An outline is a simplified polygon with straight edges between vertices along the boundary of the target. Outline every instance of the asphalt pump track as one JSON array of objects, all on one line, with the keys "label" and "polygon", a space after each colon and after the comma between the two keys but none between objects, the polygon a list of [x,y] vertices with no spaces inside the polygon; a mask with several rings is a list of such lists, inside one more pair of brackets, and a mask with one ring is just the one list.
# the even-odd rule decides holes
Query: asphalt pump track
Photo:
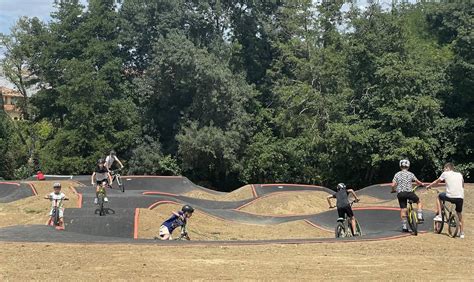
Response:
[{"label": "asphalt pump track", "polygon": [[[109,201],[106,205],[108,213],[104,216],[98,216],[97,207],[93,202],[95,195],[95,188],[90,185],[90,176],[76,176],[70,178],[82,185],[77,187],[77,208],[69,208],[64,211],[65,231],[58,231],[49,226],[38,225],[13,226],[0,228],[0,241],[25,242],[103,243],[153,243],[167,245],[245,245],[278,243],[285,244],[368,241],[393,239],[412,235],[408,233],[401,233],[400,228],[399,209],[395,207],[353,207],[354,211],[363,231],[363,236],[346,238],[312,238],[306,239],[260,240],[244,241],[240,240],[230,241],[164,241],[138,238],[138,226],[140,219],[139,209],[153,209],[160,205],[173,203],[177,205],[190,204],[196,209],[210,216],[221,219],[229,224],[233,222],[267,225],[272,225],[299,220],[303,220],[314,227],[333,232],[338,215],[335,209],[315,214],[293,215],[262,215],[241,211],[242,208],[277,193],[292,193],[304,191],[321,191],[329,194],[334,192],[328,188],[310,185],[284,184],[273,184],[251,185],[252,197],[246,200],[234,201],[218,201],[201,199],[184,196],[183,194],[197,190],[216,195],[225,195],[225,193],[215,191],[196,185],[185,177],[145,176],[132,176],[122,177],[126,188],[124,193],[115,187],[107,191]],[[25,183],[13,182],[1,182],[0,187],[0,203],[35,195],[34,187]],[[378,199],[382,202],[396,199],[395,195],[390,193],[390,186],[382,184],[370,186],[357,191],[358,195],[367,195]],[[434,213],[425,209],[425,223],[418,226],[420,233],[432,231]]]}]

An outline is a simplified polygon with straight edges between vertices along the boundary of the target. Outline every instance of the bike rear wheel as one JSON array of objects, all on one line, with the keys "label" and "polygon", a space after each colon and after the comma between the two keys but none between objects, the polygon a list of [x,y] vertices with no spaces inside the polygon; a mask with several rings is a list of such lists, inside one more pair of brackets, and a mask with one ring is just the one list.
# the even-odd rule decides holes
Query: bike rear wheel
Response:
[{"label": "bike rear wheel", "polygon": [[99,214],[100,216],[104,216],[105,215],[104,204],[104,198],[101,194],[98,199],[99,209]]},{"label": "bike rear wheel", "polygon": [[337,238],[344,237],[345,235],[345,229],[343,223],[339,222],[336,226],[335,231],[335,238]]},{"label": "bike rear wheel", "polygon": [[410,227],[412,231],[415,236],[418,234],[418,230],[417,229],[418,225],[417,220],[417,216],[416,212],[412,209],[409,210],[408,218],[408,222]]},{"label": "bike rear wheel", "polygon": [[434,226],[434,229],[435,233],[440,234],[442,231],[444,226],[446,215],[445,217],[444,207],[442,207],[441,216],[441,221],[435,221],[433,222]]},{"label": "bike rear wheel", "polygon": [[117,176],[117,181],[119,188],[122,192],[122,193],[125,192],[125,187],[123,182],[122,181],[121,176]]},{"label": "bike rear wheel", "polygon": [[459,229],[459,220],[457,214],[451,214],[447,221],[448,227],[448,232],[451,237],[454,238],[458,235]]}]

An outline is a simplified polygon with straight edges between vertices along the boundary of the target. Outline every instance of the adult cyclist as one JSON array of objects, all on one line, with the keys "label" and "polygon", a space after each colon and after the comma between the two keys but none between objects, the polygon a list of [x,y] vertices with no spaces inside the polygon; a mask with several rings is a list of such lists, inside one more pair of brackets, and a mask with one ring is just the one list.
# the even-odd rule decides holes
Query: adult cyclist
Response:
[{"label": "adult cyclist", "polygon": [[117,168],[117,164],[119,166],[118,168],[121,169],[124,167],[123,165],[116,155],[116,152],[113,150],[111,150],[109,155],[106,157],[105,161],[105,165],[108,170],[112,172],[113,170],[117,169]]}]

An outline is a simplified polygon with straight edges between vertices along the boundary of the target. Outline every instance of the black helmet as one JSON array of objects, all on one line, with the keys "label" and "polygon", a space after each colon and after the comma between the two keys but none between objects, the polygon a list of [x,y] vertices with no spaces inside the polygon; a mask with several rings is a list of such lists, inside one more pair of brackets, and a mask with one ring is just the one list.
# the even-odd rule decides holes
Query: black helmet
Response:
[{"label": "black helmet", "polygon": [[184,205],[182,208],[182,212],[187,212],[192,213],[194,212],[194,208],[193,208],[189,205]]},{"label": "black helmet", "polygon": [[115,156],[113,155],[117,155],[116,154],[115,150],[111,150],[110,153],[110,155]]},{"label": "black helmet", "polygon": [[53,188],[56,189],[57,188],[61,188],[61,184],[57,182],[53,184]]},{"label": "black helmet", "polygon": [[106,161],[102,158],[100,158],[97,162],[98,166],[100,164],[104,164],[105,162]]},{"label": "black helmet", "polygon": [[346,189],[346,185],[343,183],[339,183],[337,186],[337,191],[338,191],[342,189]]}]

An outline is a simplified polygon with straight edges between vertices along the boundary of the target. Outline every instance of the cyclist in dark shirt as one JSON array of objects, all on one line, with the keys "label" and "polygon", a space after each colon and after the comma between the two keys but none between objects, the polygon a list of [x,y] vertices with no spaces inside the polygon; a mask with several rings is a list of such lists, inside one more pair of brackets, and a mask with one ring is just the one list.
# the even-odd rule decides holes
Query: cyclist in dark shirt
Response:
[{"label": "cyclist in dark shirt", "polygon": [[328,196],[327,199],[330,208],[334,208],[330,200],[336,198],[336,205],[338,213],[339,218],[343,219],[346,214],[349,219],[352,226],[352,230],[356,230],[356,224],[355,219],[349,200],[349,194],[352,194],[356,202],[360,201],[353,189],[348,189],[344,183],[339,183],[337,186],[337,192],[333,195]]}]

